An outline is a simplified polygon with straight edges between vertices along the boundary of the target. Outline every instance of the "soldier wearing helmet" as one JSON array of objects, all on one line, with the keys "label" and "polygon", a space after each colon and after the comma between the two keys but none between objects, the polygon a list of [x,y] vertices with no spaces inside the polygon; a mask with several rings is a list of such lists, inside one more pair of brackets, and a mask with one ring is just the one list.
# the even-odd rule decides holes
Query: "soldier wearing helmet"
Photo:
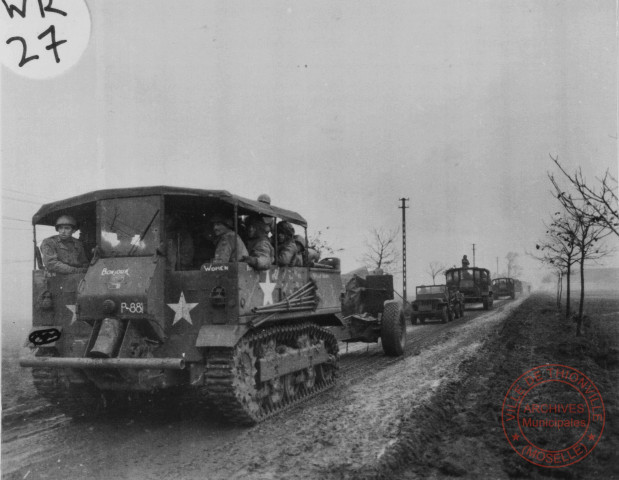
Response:
[{"label": "soldier wearing helmet", "polygon": [[[240,260],[249,254],[241,238],[233,231],[234,225],[232,219],[221,215],[216,215],[211,218],[213,226],[213,231],[217,241],[215,252],[212,263],[229,263]],[[204,264],[204,266],[209,264]]]},{"label": "soldier wearing helmet", "polygon": [[[294,238],[298,251],[297,257],[299,258],[302,264],[304,264],[303,258],[303,254],[306,249],[306,243],[305,238],[300,235],[295,235]],[[318,261],[320,257],[320,253],[312,247],[307,248],[308,263],[310,266],[314,264],[313,263]]]},{"label": "soldier wearing helmet", "polygon": [[251,215],[246,222],[247,233],[249,238],[247,247],[249,254],[240,259],[257,270],[265,270],[269,269],[274,260],[274,249],[269,240],[268,235],[270,228],[271,219],[267,217],[263,217],[256,215]]},{"label": "soldier wearing helmet", "polygon": [[40,248],[44,264],[48,272],[63,274],[85,273],[89,263],[84,250],[82,243],[77,239],[72,236],[78,228],[78,224],[72,216],[66,215],[62,215],[57,220],[55,226],[58,235],[53,236],[43,240]]},{"label": "soldier wearing helmet", "polygon": [[298,248],[295,242],[294,235],[295,234],[294,227],[288,221],[280,221],[277,225],[276,229],[277,235],[277,266],[302,266],[302,260],[298,254]]},{"label": "soldier wearing helmet", "polygon": [[462,265],[462,268],[468,268],[470,264],[469,259],[468,261],[467,255],[464,255],[461,261]]}]

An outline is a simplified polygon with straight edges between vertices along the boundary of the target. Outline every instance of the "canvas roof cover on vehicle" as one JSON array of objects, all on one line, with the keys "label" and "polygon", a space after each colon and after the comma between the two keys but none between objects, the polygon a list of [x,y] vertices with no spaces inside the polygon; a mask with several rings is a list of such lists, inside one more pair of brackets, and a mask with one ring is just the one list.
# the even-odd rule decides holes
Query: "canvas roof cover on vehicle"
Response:
[{"label": "canvas roof cover on vehicle", "polygon": [[224,190],[206,190],[189,188],[162,186],[99,190],[43,205],[33,217],[32,224],[53,225],[59,212],[85,204],[107,199],[120,198],[126,198],[151,195],[180,196],[189,196],[216,199],[232,205],[237,205],[241,214],[257,213],[280,218],[302,226],[307,226],[306,220],[300,215],[295,212],[277,207],[260,201],[247,199],[230,193]]}]

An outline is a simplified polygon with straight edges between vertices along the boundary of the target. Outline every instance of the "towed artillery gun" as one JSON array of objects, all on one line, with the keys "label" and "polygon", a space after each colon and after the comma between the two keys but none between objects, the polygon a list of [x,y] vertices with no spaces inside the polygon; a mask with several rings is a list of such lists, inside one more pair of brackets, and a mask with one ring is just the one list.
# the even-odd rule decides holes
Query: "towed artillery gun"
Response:
[{"label": "towed artillery gun", "polygon": [[358,342],[369,343],[375,343],[380,339],[384,353],[389,356],[399,356],[403,355],[406,342],[406,326],[402,304],[394,298],[393,275],[381,274],[355,275],[348,281],[342,294],[342,326],[330,329],[335,333],[339,340],[348,343]]},{"label": "towed artillery gun", "polygon": [[[216,215],[230,218],[237,234],[245,217],[258,215],[273,225],[279,218],[306,230],[306,221],[298,213],[217,190],[160,187],[102,190],[43,205],[34,216],[35,267],[33,273],[33,325],[28,337],[28,353],[19,360],[22,367],[31,367],[35,386],[40,394],[70,416],[90,415],[106,410],[125,408],[127,396],[139,400],[173,391],[176,397],[202,398],[235,423],[254,424],[334,385],[339,358],[337,338],[351,338],[341,310],[341,278],[337,258],[311,263],[305,254],[302,267],[280,267],[273,265],[259,272],[243,262],[211,263],[215,247],[208,221]],[[87,273],[54,274],[44,268],[37,246],[37,229],[52,225],[61,214],[78,218],[81,240],[91,256]],[[181,242],[181,233],[192,241]]]},{"label": "towed artillery gun", "polygon": [[460,318],[464,316],[464,295],[458,291],[453,289],[449,289],[446,285],[422,285],[416,287],[416,298],[412,303],[411,321],[414,325],[418,319],[423,324],[427,318],[438,318],[444,323]]}]

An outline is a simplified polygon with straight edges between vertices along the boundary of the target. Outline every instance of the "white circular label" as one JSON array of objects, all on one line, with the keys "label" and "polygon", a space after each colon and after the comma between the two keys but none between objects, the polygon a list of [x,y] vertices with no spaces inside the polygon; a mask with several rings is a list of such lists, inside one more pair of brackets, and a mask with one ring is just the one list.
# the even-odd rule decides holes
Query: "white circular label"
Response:
[{"label": "white circular label", "polygon": [[84,0],[1,0],[0,5],[0,58],[3,64],[15,73],[34,79],[50,78],[61,74],[77,63],[87,46],[90,38],[91,21],[88,8]]}]

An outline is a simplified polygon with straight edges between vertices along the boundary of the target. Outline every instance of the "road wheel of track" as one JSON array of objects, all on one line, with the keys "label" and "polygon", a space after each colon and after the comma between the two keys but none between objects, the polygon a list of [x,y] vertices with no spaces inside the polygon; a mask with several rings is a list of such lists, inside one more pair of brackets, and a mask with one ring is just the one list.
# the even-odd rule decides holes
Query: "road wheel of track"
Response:
[{"label": "road wheel of track", "polygon": [[397,301],[387,301],[384,306],[384,310],[382,315],[381,334],[381,340],[384,353],[389,356],[400,356],[403,354],[406,342],[406,325],[403,312],[402,307]]},{"label": "road wheel of track", "polygon": [[245,410],[257,416],[260,410],[260,403],[258,397],[258,392],[256,386],[256,377],[257,373],[256,362],[256,357],[251,347],[247,341],[243,340],[236,346],[233,359],[234,363],[233,378],[233,384],[236,397],[243,406]]},{"label": "road wheel of track", "polygon": [[269,386],[268,395],[266,399],[266,403],[268,407],[273,408],[277,407],[284,398],[284,388],[281,380],[281,376],[273,379],[268,382]]},{"label": "road wheel of track", "polygon": [[290,373],[283,376],[282,379],[284,394],[286,399],[290,400],[294,399],[299,391],[299,387],[296,381],[296,377],[295,373]]},{"label": "road wheel of track", "polygon": [[315,367],[309,367],[306,369],[304,369],[304,380],[302,384],[305,389],[309,390],[315,386],[316,380],[317,375]]}]

